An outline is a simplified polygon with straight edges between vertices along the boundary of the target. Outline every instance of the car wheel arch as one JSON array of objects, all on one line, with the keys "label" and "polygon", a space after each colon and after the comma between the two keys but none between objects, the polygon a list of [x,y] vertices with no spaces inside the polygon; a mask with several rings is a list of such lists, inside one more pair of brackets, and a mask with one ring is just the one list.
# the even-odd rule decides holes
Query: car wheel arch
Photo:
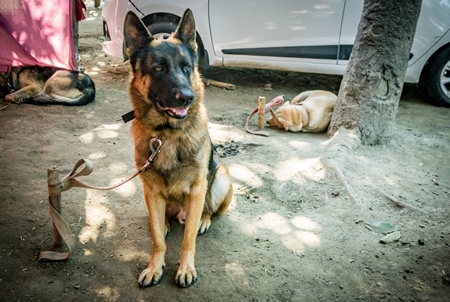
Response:
[{"label": "car wheel arch", "polygon": [[[434,81],[439,80],[439,76],[435,74],[431,74],[436,72],[438,68],[437,64],[442,62],[446,60],[450,60],[450,43],[447,43],[434,52],[432,56],[428,59],[422,70],[420,78],[420,83],[423,84],[436,103],[441,106],[450,107],[450,101],[446,98],[442,98],[439,91],[438,84]],[[443,55],[445,57],[443,60]]]},{"label": "car wheel arch", "polygon": [[[141,18],[144,24],[147,28],[152,25],[159,23],[168,23],[172,24],[176,27],[181,19],[181,17],[174,14],[168,13],[155,13],[144,16],[146,17]],[[201,37],[197,30],[196,38],[198,46],[199,60],[199,66],[204,67],[208,66],[208,57]]]}]

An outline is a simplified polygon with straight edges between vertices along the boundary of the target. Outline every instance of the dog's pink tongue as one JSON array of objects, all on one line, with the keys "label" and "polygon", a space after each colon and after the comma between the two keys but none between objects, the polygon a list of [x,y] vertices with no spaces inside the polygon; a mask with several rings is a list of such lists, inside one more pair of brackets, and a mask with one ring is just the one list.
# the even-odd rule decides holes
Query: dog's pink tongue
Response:
[{"label": "dog's pink tongue", "polygon": [[189,108],[190,107],[181,107],[177,108],[173,108],[173,112],[174,111],[176,115],[181,116],[182,116],[186,115]]}]

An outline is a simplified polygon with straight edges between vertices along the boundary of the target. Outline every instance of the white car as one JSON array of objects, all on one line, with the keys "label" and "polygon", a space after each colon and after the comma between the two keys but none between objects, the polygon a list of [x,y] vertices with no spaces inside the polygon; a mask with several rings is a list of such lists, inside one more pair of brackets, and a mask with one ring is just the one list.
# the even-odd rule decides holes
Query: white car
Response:
[{"label": "white car", "polygon": [[[104,52],[112,56],[125,58],[123,51],[123,26],[126,13],[131,10],[137,14],[155,37],[162,39],[174,31],[185,9],[190,8],[193,12],[196,22],[199,48],[201,52],[200,63],[204,66],[224,66],[262,68],[326,74],[343,75],[352,49],[363,8],[363,0],[222,0],[105,0],[102,16],[106,41],[102,45]],[[409,83],[424,83],[433,99],[442,106],[450,107],[450,0],[423,0],[421,11],[411,52],[405,81]]]}]

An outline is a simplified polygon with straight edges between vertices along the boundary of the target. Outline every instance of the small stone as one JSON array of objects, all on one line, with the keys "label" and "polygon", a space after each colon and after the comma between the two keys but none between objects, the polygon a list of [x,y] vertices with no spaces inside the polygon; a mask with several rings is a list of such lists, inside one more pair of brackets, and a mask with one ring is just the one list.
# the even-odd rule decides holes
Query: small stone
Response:
[{"label": "small stone", "polygon": [[272,89],[272,84],[271,83],[267,83],[266,85],[265,83],[263,90],[266,91],[271,91]]},{"label": "small stone", "polygon": [[395,231],[395,232],[390,233],[385,236],[382,238],[380,240],[381,243],[386,244],[391,243],[397,241],[401,238],[401,233],[399,231]]}]

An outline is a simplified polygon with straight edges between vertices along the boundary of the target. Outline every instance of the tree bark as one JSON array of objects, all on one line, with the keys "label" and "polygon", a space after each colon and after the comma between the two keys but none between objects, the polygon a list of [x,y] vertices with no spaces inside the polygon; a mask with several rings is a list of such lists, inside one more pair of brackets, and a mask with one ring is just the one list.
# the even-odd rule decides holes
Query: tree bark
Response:
[{"label": "tree bark", "polygon": [[356,130],[360,137],[362,144],[369,145],[387,144],[393,136],[394,121],[397,111],[416,27],[420,11],[422,0],[365,0],[363,11],[356,38],[346,71],[342,80],[338,97],[328,131],[328,137],[332,137],[340,127]]}]

